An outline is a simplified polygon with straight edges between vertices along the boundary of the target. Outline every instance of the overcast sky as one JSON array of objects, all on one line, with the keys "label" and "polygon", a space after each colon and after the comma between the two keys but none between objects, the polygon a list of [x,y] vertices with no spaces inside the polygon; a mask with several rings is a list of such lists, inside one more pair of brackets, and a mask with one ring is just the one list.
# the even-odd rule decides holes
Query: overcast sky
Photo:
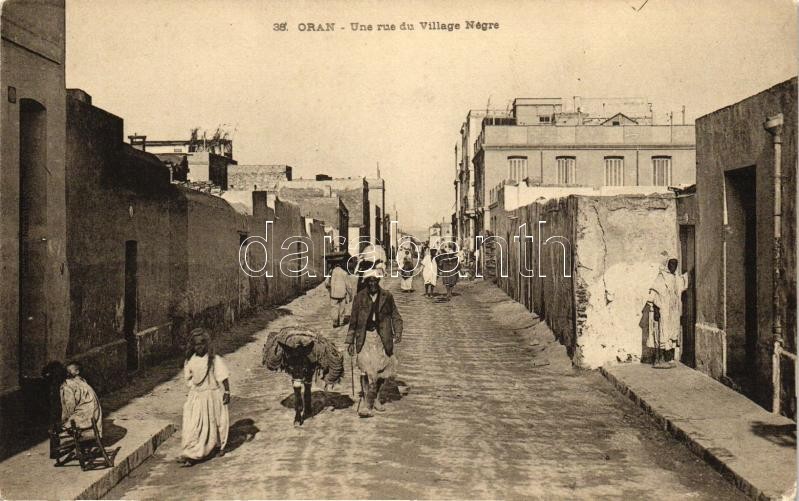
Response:
[{"label": "overcast sky", "polygon": [[[650,0],[637,12],[644,0],[425,2],[280,2],[200,0],[67,0],[67,85],[84,89],[93,96],[94,104],[125,119],[125,135],[138,131],[153,139],[187,138],[192,127],[212,129],[223,123],[235,129],[234,156],[240,163],[276,163],[293,165],[296,178],[325,173],[335,176],[375,175],[377,161],[386,180],[389,210],[396,202],[402,226],[420,228],[454,212],[454,149],[466,112],[472,108],[503,108],[515,97],[648,97],[661,121],[685,104],[689,121],[753,94],[797,74],[796,4],[785,0]],[[412,32],[351,32],[350,22],[367,24],[412,22],[417,28]],[[336,22],[334,33],[300,33],[297,24]],[[419,25],[423,20],[462,24],[459,31],[424,31]],[[499,30],[484,32],[463,29],[466,19],[500,23]],[[288,32],[274,32],[273,23],[288,22]]]}]

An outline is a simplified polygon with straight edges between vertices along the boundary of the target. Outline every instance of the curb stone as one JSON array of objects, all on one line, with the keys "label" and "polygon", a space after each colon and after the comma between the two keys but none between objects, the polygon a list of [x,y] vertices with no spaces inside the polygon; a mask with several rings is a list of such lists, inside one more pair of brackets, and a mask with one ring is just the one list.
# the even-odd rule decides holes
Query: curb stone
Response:
[{"label": "curb stone", "polygon": [[604,367],[600,367],[598,371],[622,394],[629,398],[657,423],[658,427],[669,433],[685,445],[695,454],[701,458],[744,493],[753,499],[760,501],[788,499],[794,499],[795,495],[788,493],[781,494],[769,491],[754,484],[738,472],[735,467],[728,459],[736,459],[730,452],[722,447],[715,446],[696,434],[686,429],[680,423],[681,419],[664,415],[647,402],[625,383],[611,373]]}]

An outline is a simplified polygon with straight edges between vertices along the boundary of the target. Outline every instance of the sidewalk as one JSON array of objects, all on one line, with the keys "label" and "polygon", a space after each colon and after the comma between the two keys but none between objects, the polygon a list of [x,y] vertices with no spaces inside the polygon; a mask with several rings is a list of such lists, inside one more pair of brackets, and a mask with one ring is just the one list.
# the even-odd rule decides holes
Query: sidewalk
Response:
[{"label": "sidewalk", "polygon": [[119,448],[113,468],[82,472],[76,461],[68,466],[55,468],[49,456],[49,442],[45,441],[0,463],[0,499],[99,499],[126,475],[152,455],[155,449],[176,430],[172,423],[160,420],[143,420],[127,417],[122,413],[113,413],[104,420],[105,439],[110,438],[113,444],[105,448],[112,450]]},{"label": "sidewalk", "polygon": [[[104,420],[104,434],[108,450],[120,449],[115,458],[115,468],[82,472],[76,461],[65,467],[54,467],[49,455],[49,441],[42,441],[0,462],[0,499],[100,499],[125,477],[152,456],[157,448],[179,429],[186,389],[181,374],[183,359],[178,357],[145,369],[126,386],[100,398],[104,409],[110,409]],[[266,336],[264,329],[276,329],[297,319],[291,315],[309,309],[309,304],[328,305],[322,300],[327,296],[323,286],[318,286],[295,298],[288,304],[265,309],[236,323],[217,338],[216,346],[219,353],[224,355],[229,366],[234,373],[231,378],[233,388],[232,403],[237,405],[241,397],[237,386],[238,380],[252,370],[251,364],[242,364],[244,354],[260,353],[262,342],[252,342]]]},{"label": "sidewalk", "polygon": [[796,458],[796,423],[787,418],[770,413],[747,398],[700,372],[681,365],[669,370],[656,370],[645,364],[627,364],[600,369],[602,373],[620,391],[632,399],[661,425],[731,481],[740,489],[754,499],[793,499],[796,494],[797,463]]}]

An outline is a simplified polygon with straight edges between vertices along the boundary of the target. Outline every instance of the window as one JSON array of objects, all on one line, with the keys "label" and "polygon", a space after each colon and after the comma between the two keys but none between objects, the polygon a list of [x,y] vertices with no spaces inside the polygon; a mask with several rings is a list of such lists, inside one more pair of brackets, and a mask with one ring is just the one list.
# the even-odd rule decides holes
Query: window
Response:
[{"label": "window", "polygon": [[671,157],[665,156],[658,157],[652,157],[652,165],[653,169],[652,180],[652,184],[656,186],[670,186],[672,181],[671,174]]},{"label": "window", "polygon": [[512,156],[508,158],[509,168],[508,175],[508,179],[520,181],[528,177],[527,166],[527,156]]},{"label": "window", "polygon": [[623,157],[605,157],[605,186],[624,186],[624,161]]},{"label": "window", "polygon": [[615,120],[613,121],[612,122],[612,126],[619,126],[621,125],[620,121],[616,120]]},{"label": "window", "polygon": [[562,185],[575,184],[576,182],[576,161],[575,157],[557,157],[557,183]]},{"label": "window", "polygon": [[542,123],[550,123],[551,121],[551,117],[549,116],[539,116],[539,122]]}]

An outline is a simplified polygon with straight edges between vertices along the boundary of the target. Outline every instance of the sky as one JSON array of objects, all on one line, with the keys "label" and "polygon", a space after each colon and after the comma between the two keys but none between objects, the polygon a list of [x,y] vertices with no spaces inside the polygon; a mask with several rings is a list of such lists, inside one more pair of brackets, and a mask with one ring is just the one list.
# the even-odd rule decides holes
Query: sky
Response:
[{"label": "sky", "polygon": [[[375,176],[377,163],[386,182],[387,209],[397,206],[401,227],[422,229],[454,212],[455,146],[468,109],[505,109],[514,97],[645,97],[654,104],[655,120],[668,124],[668,111],[678,116],[684,104],[688,121],[745,98],[797,74],[797,5],[790,0],[744,0],[444,1],[319,1],[265,2],[250,0],[67,0],[67,87],[81,88],[93,96],[93,104],[125,119],[125,136],[135,132],[156,140],[188,138],[191,127],[213,130],[223,124],[233,132],[234,157],[241,164],[289,164],[297,178],[323,173],[338,177]],[[336,23],[334,32],[300,32],[299,23]],[[460,23],[461,30],[422,30],[420,22]],[[499,23],[499,29],[484,31],[463,29],[467,20]],[[351,31],[352,23],[373,24],[373,31]],[[378,24],[395,24],[397,31],[377,31]],[[402,22],[414,23],[415,31],[399,30]],[[274,24],[286,22],[287,31],[276,31]]]}]

